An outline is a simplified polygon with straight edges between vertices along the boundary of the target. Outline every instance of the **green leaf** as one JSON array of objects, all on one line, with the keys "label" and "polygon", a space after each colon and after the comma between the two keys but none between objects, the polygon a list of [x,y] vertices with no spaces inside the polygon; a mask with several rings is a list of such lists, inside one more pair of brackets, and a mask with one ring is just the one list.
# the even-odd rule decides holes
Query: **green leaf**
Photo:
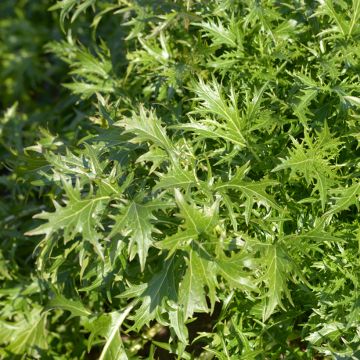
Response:
[{"label": "green leaf", "polygon": [[217,137],[226,139],[242,147],[248,146],[243,130],[246,125],[240,115],[237,104],[237,97],[233,87],[230,91],[229,103],[222,93],[220,84],[214,80],[210,85],[205,83],[202,79],[199,79],[199,83],[193,85],[196,96],[197,95],[196,99],[200,102],[201,106],[197,108],[194,112],[198,113],[202,115],[210,114],[215,116],[217,120],[204,119],[206,120],[200,120],[201,128],[197,125],[188,126],[188,128],[194,131],[200,130],[200,134],[205,135],[210,132],[210,137],[219,136]]},{"label": "green leaf", "polygon": [[336,338],[340,336],[344,328],[343,324],[339,322],[332,322],[334,323],[329,323],[325,324],[322,328],[317,331],[313,332],[308,336],[307,336],[306,340],[310,342],[311,344],[318,345],[320,344],[322,340],[328,339],[329,337]]},{"label": "green leaf", "polygon": [[223,255],[222,254],[221,258],[216,260],[216,264],[219,272],[225,280],[226,279],[230,286],[233,286],[243,290],[248,291],[259,292],[258,287],[257,280],[252,277],[249,271],[246,271],[246,267],[255,268],[256,261],[248,255],[239,253],[240,254],[235,254],[230,258]]},{"label": "green leaf", "polygon": [[187,203],[184,198],[181,192],[177,189],[175,189],[175,199],[180,209],[180,215],[184,218],[185,222],[184,227],[192,232],[199,234],[207,232],[210,232],[215,225],[217,221],[218,209],[220,200],[219,196],[217,199],[212,205],[211,207],[204,207],[201,211],[194,206]]},{"label": "green leaf", "polygon": [[136,162],[138,163],[145,162],[152,162],[153,164],[150,169],[149,174],[153,173],[154,171],[160,167],[162,163],[166,162],[168,160],[168,156],[166,152],[160,148],[150,148],[148,152],[142,155],[138,158]]},{"label": "green leaf", "polygon": [[338,139],[332,137],[328,129],[326,123],[321,133],[318,133],[318,136],[316,140],[305,133],[304,142],[300,143],[292,137],[292,141],[294,146],[287,159],[282,159],[282,163],[274,168],[272,171],[274,172],[289,168],[293,178],[297,178],[298,175],[303,176],[308,184],[312,184],[315,182],[314,188],[319,194],[322,208],[324,211],[327,200],[330,187],[334,182],[336,175],[330,161],[338,152],[338,148],[341,143]]},{"label": "green leaf", "polygon": [[359,163],[360,126],[359,120],[360,0],[279,1],[57,0],[51,4],[52,13],[48,16],[49,0],[1,0],[0,5],[0,80],[1,86],[0,147],[0,358],[99,359],[172,358],[183,359],[251,359],[360,358],[359,305],[360,272]]},{"label": "green leaf", "polygon": [[163,240],[156,242],[156,247],[163,250],[168,250],[168,257],[172,257],[170,256],[177,250],[188,247],[192,241],[193,240],[197,239],[198,235],[198,233],[193,229],[187,229],[183,231],[180,231],[172,235],[168,236]]},{"label": "green leaf", "polygon": [[[138,288],[138,290],[144,289],[141,293],[136,292],[138,299],[141,299],[141,306],[137,309],[133,318],[134,322],[134,328],[139,329],[146,324],[147,324],[156,317],[156,312],[160,310],[167,300],[177,302],[178,291],[178,280],[179,272],[176,267],[176,263],[175,256],[165,261],[164,265],[161,271],[155,274],[148,283]],[[136,294],[132,292],[131,287],[120,296],[124,297],[131,297]]]},{"label": "green leaf", "polygon": [[90,193],[84,198],[81,197],[80,186],[77,181],[74,188],[69,181],[63,179],[62,181],[67,197],[65,202],[65,206],[61,206],[54,200],[55,212],[49,213],[44,212],[35,216],[37,218],[48,221],[35,229],[27,232],[26,235],[32,236],[37,235],[45,235],[43,242],[46,247],[46,242],[52,238],[57,233],[61,230],[63,235],[64,241],[66,243],[73,239],[79,234],[85,241],[89,241],[94,247],[98,254],[103,258],[103,251],[99,241],[101,237],[97,229],[101,229],[101,225],[100,220],[105,208],[110,200],[110,196],[97,196]]},{"label": "green leaf", "polygon": [[[217,284],[216,275],[216,266],[214,262],[207,258],[207,256],[203,256],[203,251],[194,250],[190,250],[187,261],[187,268],[184,276],[181,282],[179,290],[179,303],[184,313],[185,320],[193,316],[194,312],[208,312],[214,309],[216,298],[216,288]],[[207,296],[209,296],[210,304],[211,308],[209,309],[207,302]]]},{"label": "green leaf", "polygon": [[161,174],[160,180],[157,183],[154,188],[154,190],[163,189],[169,189],[180,188],[187,189],[191,186],[195,186],[199,184],[199,181],[193,173],[187,170],[182,169],[178,165],[169,170],[166,174]]},{"label": "green leaf", "polygon": [[346,188],[342,188],[339,192],[340,194],[336,199],[335,204],[322,216],[327,217],[336,214],[341,211],[348,209],[351,205],[358,205],[359,198],[360,194],[360,183],[355,181],[352,185]]},{"label": "green leaf", "polygon": [[332,31],[341,33],[344,37],[350,33],[349,29],[349,25],[342,12],[338,12],[335,8],[332,0],[324,0],[321,4],[321,6],[317,12],[317,14],[322,15],[327,15],[332,21],[336,25],[330,30]]},{"label": "green leaf", "polygon": [[179,308],[177,304],[171,304],[169,310],[168,310],[170,325],[171,325],[180,341],[184,344],[188,344],[188,330],[185,321],[184,316],[182,311],[179,311]]},{"label": "green leaf", "polygon": [[100,355],[99,360],[127,360],[128,358],[121,337],[120,332],[120,328],[122,324],[129,314],[133,307],[133,304],[131,304],[121,312],[113,312],[105,314],[100,315],[97,319],[89,324],[89,329],[91,332],[89,340],[89,345],[91,346],[96,338],[105,338],[105,343],[103,347]]},{"label": "green leaf", "polygon": [[118,234],[124,233],[130,236],[129,249],[129,257],[131,261],[137,253],[138,255],[142,271],[144,270],[147,256],[149,249],[153,244],[152,233],[154,227],[151,221],[156,219],[152,212],[161,209],[166,209],[170,204],[158,200],[154,200],[143,204],[139,203],[135,201],[131,201],[121,212],[120,214],[113,216],[115,222],[109,235],[110,239],[111,238]]},{"label": "green leaf", "polygon": [[213,21],[208,22],[203,22],[197,25],[201,27],[202,31],[204,32],[204,36],[210,37],[212,40],[214,46],[220,45],[226,45],[232,47],[237,47],[236,40],[236,35],[229,29],[223,26],[223,23],[220,21],[217,23]]},{"label": "green leaf", "polygon": [[266,304],[263,309],[263,320],[266,321],[272,314],[278,306],[284,310],[286,310],[282,300],[284,294],[288,299],[291,302],[290,292],[287,283],[292,269],[292,265],[288,257],[282,247],[278,245],[269,245],[266,249],[263,260],[266,265],[265,273],[263,278],[266,283],[268,290],[266,294]]},{"label": "green leaf", "polygon": [[56,295],[56,297],[50,300],[47,306],[47,307],[51,309],[53,308],[57,309],[57,308],[71,312],[71,317],[82,316],[87,317],[91,315],[91,312],[85,308],[81,301],[76,301],[69,299],[65,298],[65,297],[60,295]]},{"label": "green leaf", "polygon": [[20,355],[26,353],[35,353],[39,350],[47,350],[49,345],[47,340],[46,321],[47,316],[44,314],[37,313],[33,311],[29,319],[25,319],[15,325],[16,329],[16,337],[13,338],[11,342],[6,348],[6,350],[14,354]]},{"label": "green leaf", "polygon": [[360,99],[359,97],[351,96],[344,96],[344,99],[350,103],[351,104],[356,106],[360,106]]},{"label": "green leaf", "polygon": [[165,128],[161,124],[155,113],[151,111],[146,111],[144,107],[140,105],[139,114],[133,113],[131,117],[127,117],[120,121],[114,125],[120,126],[125,128],[125,133],[130,133],[134,135],[133,141],[140,143],[145,142],[149,142],[157,146],[166,151],[171,158],[174,159],[176,158],[176,151],[172,142],[166,133]]},{"label": "green leaf", "polygon": [[245,174],[248,170],[246,166],[238,169],[235,175],[227,182],[221,181],[214,185],[214,190],[215,190],[221,193],[223,192],[227,193],[229,190],[234,190],[240,192],[242,198],[245,198],[245,217],[246,223],[249,223],[251,215],[251,211],[254,203],[261,203],[274,209],[281,211],[281,207],[277,204],[274,198],[270,195],[266,193],[265,189],[270,186],[274,186],[277,185],[277,182],[272,180],[264,180],[256,182],[251,182],[243,180]]}]

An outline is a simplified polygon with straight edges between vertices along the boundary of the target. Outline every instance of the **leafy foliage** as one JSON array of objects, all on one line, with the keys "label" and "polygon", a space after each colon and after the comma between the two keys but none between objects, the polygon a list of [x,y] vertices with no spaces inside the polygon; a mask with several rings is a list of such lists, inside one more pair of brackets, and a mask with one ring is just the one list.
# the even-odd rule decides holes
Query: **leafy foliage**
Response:
[{"label": "leafy foliage", "polygon": [[191,0],[163,1],[121,0],[51,0],[13,2],[6,0],[0,3],[0,78],[2,86],[0,129],[0,215],[1,237],[0,260],[0,357],[6,359],[31,358],[124,360],[129,359],[356,359],[360,357],[359,242],[359,118],[360,4],[359,0],[306,2]]}]

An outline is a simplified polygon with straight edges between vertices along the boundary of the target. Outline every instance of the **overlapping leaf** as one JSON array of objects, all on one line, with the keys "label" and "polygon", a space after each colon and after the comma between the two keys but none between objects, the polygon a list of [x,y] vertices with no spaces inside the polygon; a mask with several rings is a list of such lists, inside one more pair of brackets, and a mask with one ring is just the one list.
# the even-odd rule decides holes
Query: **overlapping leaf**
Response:
[{"label": "overlapping leaf", "polygon": [[132,201],[128,204],[126,206],[119,215],[114,216],[114,220],[115,222],[109,235],[110,239],[119,233],[122,233],[130,235],[129,250],[129,257],[131,261],[137,253],[138,255],[142,271],[144,269],[149,248],[153,245],[152,232],[154,229],[153,225],[151,221],[156,219],[153,213],[157,210],[162,209],[166,209],[170,205],[164,202],[154,200],[144,204],[140,203],[136,201]]},{"label": "overlapping leaf", "polygon": [[45,235],[43,242],[45,247],[47,242],[55,234],[61,231],[63,235],[64,243],[74,239],[79,234],[84,241],[89,241],[100,256],[103,257],[103,251],[100,242],[101,236],[98,231],[101,227],[101,219],[104,210],[110,200],[110,196],[98,196],[90,193],[87,197],[82,198],[78,182],[74,188],[71,183],[64,179],[63,183],[67,198],[64,206],[60,205],[54,200],[55,212],[49,213],[41,213],[35,217],[47,221],[35,229],[27,232],[27,235]]},{"label": "overlapping leaf", "polygon": [[[272,358],[358,358],[360,338],[357,327],[359,320],[359,165],[359,24],[360,4],[359,0],[306,2],[194,0],[154,1],[65,0],[50,4],[49,0],[12,2],[7,0],[0,2],[0,78],[2,85],[0,128],[0,213],[1,239],[0,266],[0,357],[24,357],[125,359],[158,357],[239,359]],[[55,10],[59,12],[61,28],[57,26]],[[50,5],[54,12],[42,17]],[[41,271],[34,269],[34,256]],[[44,236],[30,238],[24,234]]]}]

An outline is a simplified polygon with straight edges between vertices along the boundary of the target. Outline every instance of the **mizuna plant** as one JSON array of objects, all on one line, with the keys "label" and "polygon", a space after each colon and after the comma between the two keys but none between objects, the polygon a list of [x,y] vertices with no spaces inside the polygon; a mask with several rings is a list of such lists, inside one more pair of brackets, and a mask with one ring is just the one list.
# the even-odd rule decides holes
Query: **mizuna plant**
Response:
[{"label": "mizuna plant", "polygon": [[[3,198],[0,202],[2,242],[0,253],[0,338],[2,359],[84,359],[359,359],[360,349],[359,165],[359,121],[360,1],[182,0],[64,0],[56,2],[43,0],[37,6],[25,1],[17,6],[17,16],[29,19],[29,27],[40,34],[33,52],[34,70],[46,66],[47,74],[30,70],[20,92],[17,72],[6,72],[14,52],[11,41],[5,42],[1,76],[6,83],[0,131],[1,179]],[[45,14],[47,7],[60,22],[36,23],[33,13]],[[9,20],[1,20],[0,29],[9,29]]]}]

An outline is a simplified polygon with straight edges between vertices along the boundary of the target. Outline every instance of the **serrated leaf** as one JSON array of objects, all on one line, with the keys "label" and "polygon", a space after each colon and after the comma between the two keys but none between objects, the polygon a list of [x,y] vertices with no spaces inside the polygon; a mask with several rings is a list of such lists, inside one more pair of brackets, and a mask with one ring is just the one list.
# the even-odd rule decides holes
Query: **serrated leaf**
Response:
[{"label": "serrated leaf", "polygon": [[188,187],[196,185],[199,181],[198,180],[193,173],[187,170],[181,169],[178,165],[169,170],[166,174],[162,174],[159,181],[155,184],[154,190],[163,189],[167,189],[180,188],[187,189]]},{"label": "serrated leaf", "polygon": [[290,294],[287,283],[292,267],[288,257],[280,245],[272,245],[267,247],[264,260],[266,263],[266,272],[263,279],[266,281],[268,290],[266,294],[266,304],[263,309],[263,320],[266,321],[275,310],[277,306],[285,310],[285,308],[282,299],[284,294],[291,302]]},{"label": "serrated leaf", "polygon": [[210,137],[214,137],[219,132],[218,136],[226,139],[244,148],[248,144],[246,140],[243,132],[245,125],[237,106],[237,97],[233,88],[231,88],[229,100],[228,102],[222,93],[220,84],[214,80],[211,84],[207,84],[202,80],[200,78],[198,83],[194,85],[194,90],[197,96],[196,99],[200,102],[201,106],[194,112],[201,114],[212,114],[220,121],[208,119],[201,120],[200,123],[204,129],[199,128],[197,125],[193,125],[192,130],[197,131],[198,128],[202,134],[204,130],[206,130],[205,134],[210,132]]},{"label": "serrated leaf", "polygon": [[61,230],[63,232],[63,236],[65,243],[74,239],[76,235],[81,235],[84,240],[88,241],[92,244],[99,255],[103,258],[103,252],[99,240],[101,237],[96,229],[101,228],[100,218],[105,208],[110,200],[110,196],[98,196],[91,194],[82,199],[78,182],[73,189],[70,182],[64,179],[62,181],[68,199],[65,202],[65,206],[61,206],[54,200],[55,212],[49,213],[44,212],[35,216],[37,218],[48,221],[33,230],[27,232],[26,235],[32,236],[37,235],[45,235],[43,242],[47,241],[56,233]]},{"label": "serrated leaf", "polygon": [[168,236],[163,240],[156,242],[155,246],[161,249],[169,251],[168,256],[168,258],[172,256],[174,252],[182,248],[188,247],[192,240],[194,240],[198,237],[198,233],[193,229],[187,229],[183,231],[180,231],[172,235]]},{"label": "serrated leaf", "polygon": [[201,211],[194,206],[187,203],[184,198],[181,192],[177,189],[175,189],[175,199],[180,209],[181,216],[185,219],[185,223],[184,227],[192,232],[199,234],[209,231],[215,224],[217,220],[218,210],[220,199],[219,198],[213,203],[211,207],[204,207]]},{"label": "serrated leaf", "polygon": [[143,204],[139,203],[135,201],[131,201],[121,213],[113,217],[115,222],[109,235],[110,239],[119,233],[123,233],[126,229],[130,236],[129,251],[130,260],[133,259],[136,253],[138,254],[142,272],[144,269],[149,248],[153,245],[153,240],[151,235],[154,227],[151,221],[156,219],[153,213],[155,210],[167,208],[169,204],[156,200]]},{"label": "serrated leaf", "polygon": [[255,259],[252,259],[249,255],[245,255],[240,253],[241,254],[235,254],[230,258],[223,255],[221,258],[216,260],[216,264],[219,272],[227,281],[230,285],[238,288],[244,290],[258,292],[257,280],[254,279],[248,271],[246,271],[246,266],[251,266],[254,268]]},{"label": "serrated leaf", "polygon": [[177,293],[179,271],[177,271],[175,263],[176,263],[175,256],[165,261],[164,265],[161,271],[155,274],[146,285],[144,291],[137,296],[141,301],[141,306],[137,309],[133,318],[134,322],[134,328],[139,329],[144,325],[148,323],[155,318],[157,312],[164,304],[166,300],[177,302],[178,291]]},{"label": "serrated leaf", "polygon": [[133,141],[138,142],[150,142],[166,151],[170,157],[175,158],[176,156],[176,151],[172,142],[168,136],[164,127],[162,126],[160,121],[157,117],[154,112],[150,111],[146,111],[144,107],[140,105],[139,114],[133,113],[131,117],[127,117],[120,121],[114,124],[118,126],[125,127],[125,133],[130,133],[135,135]]},{"label": "serrated leaf", "polygon": [[[179,304],[183,307],[184,317],[186,319],[192,317],[195,312],[211,312],[214,308],[216,297],[216,288],[217,284],[216,275],[216,265],[208,256],[204,256],[204,252],[200,249],[190,250],[187,261],[187,268],[184,276],[181,282],[179,290]],[[210,304],[210,309],[207,303],[207,296],[209,296]]]},{"label": "serrated leaf", "polygon": [[131,304],[121,312],[113,312],[101,315],[94,321],[89,324],[89,329],[91,332],[89,340],[90,347],[96,338],[105,338],[105,343],[103,347],[100,355],[98,360],[127,360],[128,358],[121,337],[120,332],[120,328],[122,324],[133,308],[133,304]]},{"label": "serrated leaf", "polygon": [[26,353],[35,353],[39,350],[44,350],[48,349],[47,333],[46,328],[46,314],[41,314],[33,311],[28,319],[17,323],[16,326],[18,329],[13,333],[17,335],[12,339],[11,343],[5,348],[8,352],[19,355]]},{"label": "serrated leaf", "polygon": [[276,181],[268,180],[264,180],[256,182],[251,182],[243,180],[244,175],[247,170],[244,168],[239,168],[237,172],[233,178],[226,182],[220,181],[214,185],[214,189],[220,193],[225,192],[232,189],[240,192],[242,197],[245,198],[245,219],[248,224],[251,216],[251,211],[255,202],[261,202],[267,206],[269,206],[274,209],[281,211],[281,207],[277,204],[274,198],[270,195],[266,193],[265,189],[270,186],[278,185]]},{"label": "serrated leaf", "polygon": [[306,340],[315,345],[317,345],[325,338],[333,337],[334,338],[335,338],[342,335],[341,334],[344,328],[343,324],[339,322],[334,322],[332,323],[324,324],[322,328],[316,331],[311,333],[310,335],[306,337]]},{"label": "serrated leaf", "polygon": [[223,26],[222,22],[215,23],[213,20],[208,22],[204,22],[197,24],[203,31],[205,36],[209,37],[213,40],[213,45],[227,45],[231,47],[236,47],[236,35],[229,29]]},{"label": "serrated leaf", "polygon": [[168,156],[166,152],[160,148],[150,148],[148,152],[139,157],[136,161],[137,163],[146,162],[151,162],[153,163],[150,169],[150,170],[149,174],[153,173],[156,169],[160,167],[160,165],[168,160]]},{"label": "serrated leaf", "polygon": [[342,188],[341,194],[340,196],[336,198],[336,201],[334,205],[322,216],[327,217],[328,217],[335,214],[339,212],[347,209],[352,205],[358,205],[358,199],[360,195],[360,183],[358,182],[354,182],[354,184],[353,184],[347,188],[343,189]]},{"label": "serrated leaf", "polygon": [[344,99],[350,103],[351,104],[356,106],[360,106],[360,99],[359,97],[351,96],[344,96]]},{"label": "serrated leaf", "polygon": [[184,315],[182,311],[179,311],[178,305],[173,305],[172,303],[172,305],[168,311],[170,324],[179,339],[183,344],[187,344],[188,342],[188,330],[185,322]]},{"label": "serrated leaf", "polygon": [[300,246],[304,246],[301,240],[307,240],[314,241],[317,243],[319,243],[327,241],[340,242],[341,240],[342,239],[338,237],[321,229],[321,227],[318,227],[303,233],[298,234],[294,234],[288,235],[281,239],[287,241],[292,240],[297,242],[301,241]]},{"label": "serrated leaf", "polygon": [[286,159],[282,159],[282,163],[274,168],[272,171],[274,172],[289,168],[291,172],[292,177],[303,175],[308,184],[314,184],[314,190],[319,193],[322,208],[324,211],[327,200],[329,189],[335,178],[335,174],[329,161],[337,152],[337,150],[341,142],[330,134],[327,125],[325,124],[322,132],[318,134],[318,138],[315,140],[305,133],[305,140],[300,144],[296,139],[292,138],[292,141],[294,146],[289,155]]},{"label": "serrated leaf", "polygon": [[91,312],[85,308],[83,304],[79,301],[75,301],[71,299],[68,299],[63,296],[59,295],[56,296],[56,297],[50,300],[47,306],[49,309],[53,308],[57,309],[57,308],[71,312],[71,317],[82,316],[86,316],[86,317],[91,315]]}]

